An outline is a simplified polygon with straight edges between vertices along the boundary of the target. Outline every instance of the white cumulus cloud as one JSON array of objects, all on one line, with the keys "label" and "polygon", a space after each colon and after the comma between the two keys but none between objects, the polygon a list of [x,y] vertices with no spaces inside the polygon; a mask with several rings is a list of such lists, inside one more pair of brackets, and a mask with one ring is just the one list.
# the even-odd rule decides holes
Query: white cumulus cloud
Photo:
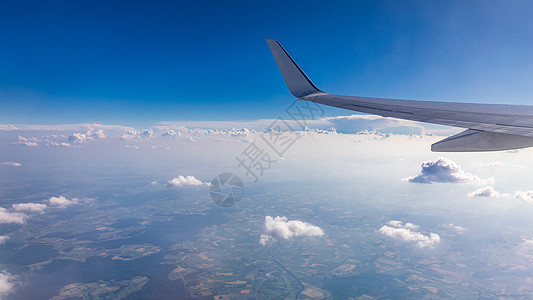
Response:
[{"label": "white cumulus cloud", "polygon": [[209,185],[211,184],[207,182],[203,182],[197,179],[193,176],[183,176],[181,175],[168,181],[167,186],[168,187],[175,187],[192,186]]},{"label": "white cumulus cloud", "polygon": [[2,165],[10,166],[14,167],[18,167],[22,165],[22,164],[15,162],[2,162]]},{"label": "white cumulus cloud", "polygon": [[47,205],[46,204],[38,203],[20,203],[18,204],[13,204],[12,207],[13,210],[18,211],[37,212],[42,213],[47,207]]},{"label": "white cumulus cloud", "polygon": [[516,191],[515,193],[515,197],[525,202],[529,203],[533,203],[533,190],[530,190],[526,191]]},{"label": "white cumulus cloud", "polygon": [[533,245],[533,238],[531,239],[523,239],[523,243],[525,246],[532,247]]},{"label": "white cumulus cloud", "polygon": [[404,241],[411,242],[415,242],[420,247],[432,247],[436,244],[440,242],[440,236],[435,233],[430,233],[429,235],[425,235],[420,232],[414,231],[420,227],[411,223],[407,223],[403,224],[403,221],[394,220],[393,221],[389,221],[387,225],[382,226],[379,230],[380,233],[390,237]]},{"label": "white cumulus cloud", "polygon": [[468,197],[474,198],[472,197],[482,197],[495,198],[500,197],[500,193],[495,190],[492,186],[484,186],[486,187],[482,187],[468,194]]},{"label": "white cumulus cloud", "polygon": [[38,145],[39,140],[38,138],[32,137],[27,138],[20,136],[18,136],[17,142],[14,143],[17,144],[22,144],[27,146],[34,147],[39,146],[39,143]]},{"label": "white cumulus cloud", "polygon": [[421,169],[421,173],[415,176],[403,179],[405,181],[416,183],[424,183],[428,184],[436,182],[443,183],[464,183],[481,185],[483,184],[487,185],[493,183],[493,178],[482,179],[475,175],[466,172],[456,163],[446,158],[438,158],[437,160],[422,162]]},{"label": "white cumulus cloud", "polygon": [[1,271],[0,274],[0,299],[2,299],[6,296],[12,291],[15,286],[14,280],[14,276],[9,273],[5,271]]},{"label": "white cumulus cloud", "polygon": [[263,246],[279,238],[286,239],[296,236],[320,236],[324,235],[323,230],[317,226],[313,225],[309,223],[297,220],[288,220],[287,217],[282,217],[278,216],[274,218],[270,216],[265,216],[265,233],[261,235],[259,243]]},{"label": "white cumulus cloud", "polygon": [[76,198],[68,199],[64,196],[60,195],[62,196],[57,197],[53,197],[49,198],[48,202],[49,204],[58,208],[65,208],[68,206],[75,204],[76,204],[80,201]]},{"label": "white cumulus cloud", "polygon": [[25,214],[17,212],[12,212],[7,210],[7,209],[0,207],[0,223],[10,223],[23,224],[28,216]]},{"label": "white cumulus cloud", "polygon": [[142,139],[149,138],[153,136],[153,130],[151,129],[147,129],[145,130],[139,131],[135,130],[131,130],[121,135],[121,139],[125,140],[129,140]]},{"label": "white cumulus cloud", "polygon": [[93,131],[88,130],[87,132],[83,133],[74,133],[68,138],[69,142],[74,143],[83,143],[87,142],[87,140],[101,139],[105,139],[105,135],[103,131],[101,129],[97,129]]},{"label": "white cumulus cloud", "polygon": [[0,236],[0,245],[4,244],[9,238],[9,236]]},{"label": "white cumulus cloud", "polygon": [[450,228],[455,230],[459,232],[461,232],[466,230],[468,229],[464,227],[459,225],[456,225],[452,223],[450,224],[445,224],[444,227]]}]

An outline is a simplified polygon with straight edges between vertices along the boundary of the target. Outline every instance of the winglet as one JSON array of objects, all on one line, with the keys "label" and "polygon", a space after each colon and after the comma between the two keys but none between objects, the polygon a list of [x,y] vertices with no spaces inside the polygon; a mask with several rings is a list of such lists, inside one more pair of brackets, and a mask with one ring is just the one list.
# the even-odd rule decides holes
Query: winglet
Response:
[{"label": "winglet", "polygon": [[316,93],[321,92],[311,81],[279,43],[279,42],[273,39],[266,39],[269,47],[281,72],[286,84],[290,91],[295,97],[300,98]]}]

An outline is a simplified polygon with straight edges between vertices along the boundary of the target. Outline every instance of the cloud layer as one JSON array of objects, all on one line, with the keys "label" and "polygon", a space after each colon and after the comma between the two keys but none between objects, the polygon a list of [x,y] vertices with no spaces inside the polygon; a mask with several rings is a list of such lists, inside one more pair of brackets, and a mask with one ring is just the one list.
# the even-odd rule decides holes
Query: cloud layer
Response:
[{"label": "cloud layer", "polygon": [[477,185],[486,184],[492,184],[494,178],[482,179],[475,175],[466,172],[456,163],[446,158],[439,158],[435,160],[422,163],[421,168],[421,173],[415,176],[403,179],[405,181],[416,183],[421,183],[430,184],[435,182],[444,183],[456,183],[479,184]]},{"label": "cloud layer", "polygon": [[393,220],[388,222],[388,225],[382,226],[379,230],[380,233],[393,238],[408,242],[416,242],[417,246],[422,247],[432,247],[436,244],[440,242],[440,236],[435,233],[430,233],[429,235],[425,235],[419,232],[414,231],[420,227],[411,223],[407,223],[403,224],[403,221]]},{"label": "cloud layer", "polygon": [[275,241],[277,239],[289,239],[295,236],[320,236],[324,235],[323,230],[317,226],[313,225],[309,223],[296,220],[288,220],[287,217],[282,217],[278,216],[274,218],[270,216],[265,216],[265,233],[261,235],[259,243],[264,246],[268,243]]}]

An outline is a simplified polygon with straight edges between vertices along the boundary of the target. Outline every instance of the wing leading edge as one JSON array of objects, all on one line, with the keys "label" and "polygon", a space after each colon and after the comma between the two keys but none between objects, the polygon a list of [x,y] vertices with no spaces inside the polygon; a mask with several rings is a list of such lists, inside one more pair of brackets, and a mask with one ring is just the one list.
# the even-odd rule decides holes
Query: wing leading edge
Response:
[{"label": "wing leading edge", "polygon": [[317,88],[276,40],[267,39],[268,44],[290,92],[299,99],[354,111],[408,120],[465,128],[466,130],[456,135],[447,138],[432,145],[432,151],[441,152],[464,152],[508,150],[529,147],[533,146],[533,106],[442,102],[390,99],[336,95],[323,92]]}]

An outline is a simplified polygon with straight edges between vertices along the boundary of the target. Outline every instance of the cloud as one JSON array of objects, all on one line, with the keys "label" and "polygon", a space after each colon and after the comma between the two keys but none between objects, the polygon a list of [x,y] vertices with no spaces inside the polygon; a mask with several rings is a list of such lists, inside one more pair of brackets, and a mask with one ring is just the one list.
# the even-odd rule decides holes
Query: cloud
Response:
[{"label": "cloud", "polygon": [[161,136],[168,137],[177,136],[181,136],[181,132],[177,131],[173,129],[168,129],[170,130],[167,130],[161,133]]},{"label": "cloud", "polygon": [[1,271],[3,272],[0,272],[0,298],[3,298],[9,294],[13,289],[15,285],[14,280],[14,276],[9,273],[5,271]]},{"label": "cloud", "polygon": [[289,221],[286,217],[282,217],[278,216],[274,218],[270,216],[265,216],[265,234],[261,235],[259,243],[264,246],[268,243],[272,242],[279,238],[288,239],[294,236],[321,236],[325,234],[322,229],[309,223],[297,220],[293,220]]},{"label": "cloud", "polygon": [[80,201],[76,198],[73,198],[70,200],[65,197],[61,195],[62,196],[56,197],[52,197],[48,199],[49,204],[58,208],[65,208],[68,206],[75,204],[76,204]]},{"label": "cloud", "polygon": [[527,191],[516,191],[515,193],[515,197],[527,203],[533,203],[533,190],[529,190]]},{"label": "cloud", "polygon": [[[361,131],[377,131],[396,134],[423,134],[428,132],[427,127],[420,123],[409,121],[372,115],[354,114],[353,115],[332,117],[319,118],[312,120],[306,120],[306,124],[309,129],[325,130],[334,127],[338,133],[355,133]],[[170,121],[160,122],[161,126],[155,126],[152,128],[168,131],[173,128],[178,131],[187,130],[187,128],[225,130],[232,128],[238,128],[261,132],[267,129],[276,120],[272,119],[260,119],[248,121]],[[440,132],[439,135],[449,135],[457,132],[456,130],[432,128],[431,132]],[[290,127],[296,130],[302,130],[301,124],[294,120],[284,120]],[[168,132],[163,136],[173,136],[172,132]],[[435,127],[433,124],[429,126]]]},{"label": "cloud", "polygon": [[24,224],[25,220],[28,216],[25,214],[17,212],[11,212],[4,208],[0,207],[0,224],[5,223],[7,223]]},{"label": "cloud", "polygon": [[502,162],[500,161],[495,161],[491,162],[478,162],[474,164],[474,166],[483,167],[491,167],[502,166],[506,165]]},{"label": "cloud", "polygon": [[149,138],[153,136],[153,130],[151,129],[144,129],[146,130],[139,131],[135,130],[131,130],[121,135],[121,139],[126,140],[144,139]]},{"label": "cloud", "polygon": [[13,210],[18,211],[37,212],[42,213],[47,207],[47,205],[46,204],[36,203],[20,203],[18,204],[13,204],[12,207]]},{"label": "cloud", "polygon": [[209,185],[211,184],[207,182],[203,182],[197,179],[193,176],[183,176],[181,175],[179,176],[168,181],[169,182],[165,185],[168,187],[173,187],[194,186],[205,185]]},{"label": "cloud", "polygon": [[38,138],[32,137],[27,138],[20,136],[18,136],[17,142],[14,143],[17,144],[22,144],[27,146],[34,147],[39,146],[39,143],[38,145],[39,140]]},{"label": "cloud", "polygon": [[405,223],[404,225],[402,221],[392,220],[394,221],[389,221],[387,225],[382,226],[379,230],[380,233],[390,237],[404,241],[411,242],[416,242],[417,246],[422,247],[432,247],[436,244],[440,242],[440,236],[435,233],[430,233],[429,235],[425,235],[421,233],[414,230],[420,227],[411,223]]},{"label": "cloud", "polygon": [[48,145],[46,146],[50,146],[65,147],[72,147],[72,145],[68,143],[64,142],[50,142],[46,144]]},{"label": "cloud", "polygon": [[457,231],[461,232],[466,230],[468,229],[462,226],[451,224],[445,224],[444,226],[448,228],[451,228]]},{"label": "cloud", "polygon": [[10,166],[14,167],[18,167],[22,165],[22,164],[15,162],[2,162],[2,165]]},{"label": "cloud", "polygon": [[421,166],[422,169],[420,174],[415,176],[402,179],[406,181],[414,183],[424,183],[429,184],[434,182],[447,183],[464,183],[481,185],[482,184],[493,184],[493,178],[483,179],[470,173],[465,173],[458,164],[446,158],[439,158],[436,160],[423,162]]},{"label": "cloud", "polygon": [[470,198],[477,197],[484,197],[495,198],[500,197],[500,193],[494,190],[495,189],[491,186],[486,186],[475,190],[475,191],[468,194],[468,197],[472,197]]},{"label": "cloud", "polygon": [[0,245],[4,244],[9,238],[9,236],[0,236]]},{"label": "cloud", "polygon": [[[389,118],[373,115],[367,115],[353,114],[355,115],[345,116],[328,117],[321,119],[331,124],[330,127],[334,127],[338,132],[345,133],[354,133],[360,131],[377,131],[389,133],[404,134],[421,134],[425,132],[424,127],[419,123],[391,118]],[[313,125],[313,121],[309,122]]]},{"label": "cloud", "polygon": [[74,143],[84,143],[88,141],[88,140],[101,139],[105,139],[105,136],[106,137],[104,133],[101,129],[97,129],[93,131],[88,130],[86,133],[74,133],[68,138],[69,142]]},{"label": "cloud", "polygon": [[523,243],[525,246],[532,247],[533,245],[533,238],[531,239],[523,239]]}]

